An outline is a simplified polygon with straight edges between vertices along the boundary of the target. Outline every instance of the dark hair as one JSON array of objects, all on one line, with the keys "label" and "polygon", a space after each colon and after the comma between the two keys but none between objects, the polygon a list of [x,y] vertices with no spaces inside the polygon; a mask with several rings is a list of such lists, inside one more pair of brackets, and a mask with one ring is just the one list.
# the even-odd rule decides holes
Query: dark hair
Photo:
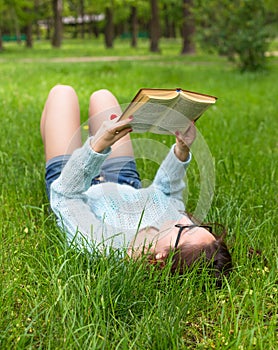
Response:
[{"label": "dark hair", "polygon": [[224,276],[227,278],[232,268],[232,259],[227,247],[227,246],[221,237],[208,244],[202,245],[184,245],[174,251],[172,255],[171,255],[169,250],[168,258],[171,256],[171,271],[174,273],[184,274],[188,269],[192,267],[198,263],[203,263],[216,278],[217,283],[220,287]]},{"label": "dark hair", "polygon": [[[171,265],[170,269],[172,273],[177,273],[181,275],[198,264],[207,267],[211,275],[215,277],[217,286],[221,287],[224,276],[227,278],[232,268],[232,259],[226,244],[225,245],[224,239],[226,232],[224,227],[220,236],[214,235],[215,240],[208,244],[197,244],[199,245],[184,244],[173,250],[169,249],[164,259],[155,261],[154,257],[150,258],[150,262],[158,265],[163,268],[168,261]],[[220,226],[220,224],[214,224]]]}]

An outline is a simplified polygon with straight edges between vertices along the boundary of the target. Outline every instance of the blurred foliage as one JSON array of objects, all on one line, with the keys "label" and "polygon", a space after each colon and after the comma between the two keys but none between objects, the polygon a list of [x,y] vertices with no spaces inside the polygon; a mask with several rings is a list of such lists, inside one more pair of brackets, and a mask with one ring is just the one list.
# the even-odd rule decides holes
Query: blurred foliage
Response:
[{"label": "blurred foliage", "polygon": [[[193,26],[194,32],[194,40],[202,50],[212,51],[226,57],[237,64],[241,71],[255,71],[265,67],[266,63],[265,57],[268,50],[271,39],[277,36],[278,11],[277,0],[193,0],[190,11],[194,13],[195,22]],[[105,8],[109,7],[113,11],[114,38],[119,37],[130,38],[132,29],[131,24],[131,10],[135,5],[137,10],[138,32],[146,38],[149,38],[149,25],[151,17],[150,0],[97,0],[93,2],[89,0],[63,0],[63,16],[77,18],[84,15],[101,14],[105,13]],[[51,1],[41,0],[0,0],[0,34],[19,37],[29,24],[33,22],[33,37],[50,39],[53,28]],[[160,0],[159,5],[161,36],[169,38],[180,38],[182,25],[184,21],[183,12],[184,0]],[[64,25],[64,38],[88,37],[98,36],[104,32],[106,20],[101,20],[90,23]]]},{"label": "blurred foliage", "polygon": [[202,46],[217,51],[219,54],[227,56],[231,61],[236,61],[242,71],[254,71],[264,67],[266,62],[265,59],[265,54],[268,48],[269,42],[273,34],[269,28],[268,24],[278,17],[274,10],[272,11],[271,1],[267,2],[260,0],[212,0],[208,2],[205,0],[195,0],[194,5],[194,13],[198,29],[196,35],[197,39]]}]

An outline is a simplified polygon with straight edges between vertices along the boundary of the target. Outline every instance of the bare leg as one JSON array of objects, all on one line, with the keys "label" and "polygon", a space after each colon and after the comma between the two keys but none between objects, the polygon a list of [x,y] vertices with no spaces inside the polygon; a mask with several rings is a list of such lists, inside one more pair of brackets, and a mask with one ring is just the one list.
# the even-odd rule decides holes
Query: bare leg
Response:
[{"label": "bare leg", "polygon": [[44,143],[45,155],[46,161],[58,155],[70,154],[77,148],[81,147],[80,120],[80,113],[77,95],[72,87],[63,85],[57,85],[51,89],[44,107],[41,119],[41,135]]},{"label": "bare leg", "polygon": [[[92,94],[90,98],[89,111],[89,122],[90,134],[94,135],[104,120],[109,120],[111,115],[114,114],[118,116],[121,114],[121,109],[119,104],[117,100],[113,94],[107,90],[103,89],[97,91]],[[113,158],[123,156],[129,156],[133,157],[134,155],[131,140],[129,135],[126,135],[118,141],[112,146],[112,152],[109,158]]]}]

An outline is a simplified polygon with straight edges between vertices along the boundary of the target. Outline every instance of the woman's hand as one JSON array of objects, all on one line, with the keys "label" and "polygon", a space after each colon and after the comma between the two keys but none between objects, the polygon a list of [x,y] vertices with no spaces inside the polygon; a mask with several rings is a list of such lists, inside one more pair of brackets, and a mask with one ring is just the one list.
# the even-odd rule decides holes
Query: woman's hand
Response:
[{"label": "woman's hand", "polygon": [[133,118],[131,116],[127,119],[122,121],[118,121],[118,117],[112,114],[109,121],[104,121],[100,128],[98,130],[95,135],[91,141],[91,146],[94,151],[98,153],[103,152],[106,148],[111,146],[117,141],[133,130],[130,124]]},{"label": "woman's hand", "polygon": [[174,151],[175,154],[178,159],[183,162],[187,160],[189,155],[190,148],[194,141],[196,137],[196,129],[193,121],[189,126],[185,133],[182,133],[178,131],[175,133],[176,137],[176,143]]}]

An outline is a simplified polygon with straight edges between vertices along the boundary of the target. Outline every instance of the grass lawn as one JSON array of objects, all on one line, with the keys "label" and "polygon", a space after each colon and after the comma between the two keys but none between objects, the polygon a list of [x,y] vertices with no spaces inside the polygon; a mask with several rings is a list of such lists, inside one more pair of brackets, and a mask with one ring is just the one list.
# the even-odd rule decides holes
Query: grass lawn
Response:
[{"label": "grass lawn", "polygon": [[[263,349],[277,349],[277,201],[278,59],[269,58],[267,71],[258,73],[241,74],[223,58],[202,54],[186,57],[179,56],[180,42],[162,42],[162,54],[149,55],[147,42],[141,41],[138,50],[130,49],[127,42],[116,41],[116,48],[105,52],[102,43],[95,41],[67,41],[61,50],[53,50],[44,42],[36,43],[33,51],[8,43],[4,52],[0,54],[0,102],[1,134],[0,161],[1,198],[0,215],[1,231],[0,248],[0,349]],[[221,290],[216,289],[204,271],[198,275],[195,270],[182,277],[170,276],[167,268],[161,272],[149,269],[138,262],[129,262],[115,253],[105,257],[78,252],[66,246],[62,235],[56,227],[53,216],[49,212],[44,186],[44,154],[39,132],[40,116],[49,89],[57,83],[73,85],[78,94],[81,108],[82,122],[86,122],[89,96],[95,89],[108,88],[118,97],[121,104],[127,104],[140,87],[180,87],[218,96],[218,102],[198,121],[197,126],[207,154],[213,165],[213,170],[209,175],[214,185],[212,204],[207,213],[206,220],[221,222],[228,227],[227,243],[233,256],[234,271]],[[189,212],[194,212],[202,189],[201,164],[197,161],[200,150],[196,148],[196,156],[188,171],[185,199]],[[142,178],[147,182],[152,180],[160,161],[158,149],[154,146],[150,156],[138,151],[137,160]],[[135,145],[148,139],[151,144],[167,150],[173,142],[173,138],[154,135],[133,135]],[[87,56],[100,58],[92,62],[62,62],[62,58]],[[101,56],[119,56],[120,61],[102,61]],[[261,250],[262,254],[250,256],[249,249]],[[124,61],[124,56],[134,56]]]}]

